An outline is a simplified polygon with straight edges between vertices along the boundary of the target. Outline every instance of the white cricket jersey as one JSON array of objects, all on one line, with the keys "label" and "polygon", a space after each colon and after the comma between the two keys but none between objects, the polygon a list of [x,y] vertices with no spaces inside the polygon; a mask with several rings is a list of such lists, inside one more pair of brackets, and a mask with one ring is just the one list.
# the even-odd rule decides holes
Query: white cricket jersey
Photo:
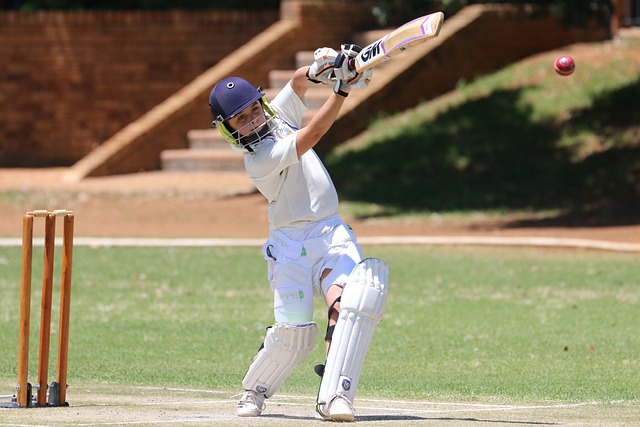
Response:
[{"label": "white cricket jersey", "polygon": [[297,131],[301,126],[303,112],[308,108],[305,101],[300,99],[288,83],[278,94],[270,105],[284,122],[280,121],[278,127],[273,133],[275,137],[265,140],[254,153],[244,154],[244,164],[249,177],[256,187],[269,201],[269,226],[271,230],[287,228],[300,229],[305,228],[309,223],[325,219],[337,214],[338,210],[338,197],[333,183],[326,169],[315,152],[309,149],[299,160],[296,149]]}]

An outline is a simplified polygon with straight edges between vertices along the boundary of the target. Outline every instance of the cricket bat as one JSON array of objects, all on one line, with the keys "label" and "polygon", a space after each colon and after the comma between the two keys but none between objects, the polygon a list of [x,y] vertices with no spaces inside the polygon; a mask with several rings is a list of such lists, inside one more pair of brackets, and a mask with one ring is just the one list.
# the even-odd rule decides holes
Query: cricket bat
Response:
[{"label": "cricket bat", "polygon": [[350,61],[349,68],[361,72],[378,65],[392,56],[404,51],[408,48],[422,43],[438,36],[444,19],[444,14],[440,12],[425,15],[408,22],[367,46],[363,48],[359,54]]}]

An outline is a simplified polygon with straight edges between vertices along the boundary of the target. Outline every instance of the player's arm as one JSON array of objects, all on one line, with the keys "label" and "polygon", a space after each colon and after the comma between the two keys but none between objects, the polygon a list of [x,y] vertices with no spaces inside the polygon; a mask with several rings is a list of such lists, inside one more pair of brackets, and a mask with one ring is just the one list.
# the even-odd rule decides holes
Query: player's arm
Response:
[{"label": "player's arm", "polygon": [[314,85],[311,80],[307,77],[307,73],[309,72],[310,66],[306,66],[300,68],[294,72],[294,74],[290,82],[292,88],[296,94],[300,99],[304,99],[304,97],[308,88]]},{"label": "player's arm", "polygon": [[298,131],[296,139],[297,153],[299,158],[305,153],[316,145],[329,129],[336,119],[347,96],[341,95],[334,91],[320,109],[311,120],[308,125]]},{"label": "player's arm", "polygon": [[300,99],[304,99],[304,95],[309,87],[315,84],[333,84],[332,77],[335,59],[338,54],[334,49],[326,47],[319,48],[314,51],[314,62],[309,66],[297,69],[290,83],[293,89]]},{"label": "player's arm", "polygon": [[[343,45],[341,53],[337,54],[333,49],[327,48],[318,49],[314,54],[315,61],[304,74],[307,80],[313,83],[333,84],[333,92],[307,126],[298,131],[297,138],[297,153],[299,157],[315,146],[335,121],[346,98],[352,87],[366,88],[371,78],[371,71],[362,74],[358,74],[348,68],[348,59],[356,55],[360,48],[355,45]],[[293,80],[298,80],[301,88],[304,84],[304,92],[310,83],[303,82],[302,71],[298,70]]]}]

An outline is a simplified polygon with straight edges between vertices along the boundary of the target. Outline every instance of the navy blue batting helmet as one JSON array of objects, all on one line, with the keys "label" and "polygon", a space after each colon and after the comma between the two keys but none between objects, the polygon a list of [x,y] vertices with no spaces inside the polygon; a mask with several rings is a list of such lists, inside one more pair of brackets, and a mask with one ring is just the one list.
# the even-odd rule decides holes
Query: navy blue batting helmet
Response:
[{"label": "navy blue batting helmet", "polygon": [[239,77],[230,77],[224,79],[217,83],[210,93],[209,100],[209,106],[215,122],[223,122],[233,117],[265,95],[260,89],[255,87],[248,81]]}]

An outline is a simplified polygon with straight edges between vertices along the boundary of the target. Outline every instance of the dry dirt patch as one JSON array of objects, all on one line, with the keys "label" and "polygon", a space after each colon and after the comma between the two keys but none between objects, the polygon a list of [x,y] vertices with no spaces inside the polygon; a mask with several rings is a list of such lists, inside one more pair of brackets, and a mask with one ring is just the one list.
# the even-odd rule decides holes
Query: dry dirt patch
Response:
[{"label": "dry dirt patch", "polygon": [[[277,426],[291,426],[303,424],[320,424],[313,416],[314,396],[275,396],[268,401],[268,406],[263,416],[256,419],[238,418],[235,414],[235,405],[238,397],[232,391],[212,390],[197,390],[170,388],[83,384],[73,386],[68,393],[69,407],[21,409],[0,409],[0,427],[17,426],[85,426],[127,425],[144,426],[171,425],[200,426],[242,426],[246,425]],[[357,421],[359,425],[386,426],[447,426],[452,427],[511,426],[579,426],[626,427],[637,426],[637,421],[640,417],[640,405],[636,403],[570,403],[544,402],[536,404],[527,404],[492,402],[434,402],[415,400],[393,400],[362,397],[356,400]],[[4,384],[2,389],[7,389],[10,385]]]},{"label": "dry dirt patch", "polygon": [[[63,181],[64,169],[32,170],[0,169],[0,205],[4,219],[0,223],[0,237],[16,237],[21,235],[21,218],[25,212],[35,209],[71,209],[76,213],[75,229],[77,237],[103,237],[266,238],[268,231],[266,202],[243,174],[149,172],[115,177],[95,178],[72,184]],[[344,217],[360,237],[381,236],[460,236],[483,237],[544,237],[586,239],[640,244],[640,224],[622,226],[580,227],[514,227],[509,225],[515,218],[507,216],[495,217],[480,215],[456,219],[438,217],[407,219],[363,219]],[[36,227],[35,234],[42,234],[41,227]]]}]

